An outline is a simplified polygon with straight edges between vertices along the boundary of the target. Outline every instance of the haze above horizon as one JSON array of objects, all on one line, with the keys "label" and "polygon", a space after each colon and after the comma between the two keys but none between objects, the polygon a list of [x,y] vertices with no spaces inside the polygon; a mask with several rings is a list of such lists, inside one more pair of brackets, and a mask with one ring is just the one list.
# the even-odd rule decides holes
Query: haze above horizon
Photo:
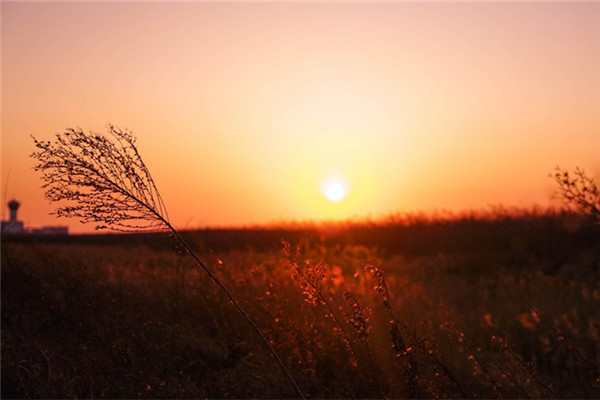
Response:
[{"label": "haze above horizon", "polygon": [[2,2],[2,122],[2,202],[15,197],[21,202],[20,217],[31,225],[68,224],[72,233],[93,230],[74,221],[54,219],[29,155],[34,149],[30,134],[45,140],[71,126],[102,133],[108,123],[131,131],[164,199],[174,225],[182,228],[254,224],[286,220],[313,220],[389,214],[397,211],[482,208],[490,205],[525,206],[550,204],[554,183],[547,175],[558,165],[569,170],[579,165],[597,179],[600,174],[600,3],[234,3],[190,2],[174,3]]}]

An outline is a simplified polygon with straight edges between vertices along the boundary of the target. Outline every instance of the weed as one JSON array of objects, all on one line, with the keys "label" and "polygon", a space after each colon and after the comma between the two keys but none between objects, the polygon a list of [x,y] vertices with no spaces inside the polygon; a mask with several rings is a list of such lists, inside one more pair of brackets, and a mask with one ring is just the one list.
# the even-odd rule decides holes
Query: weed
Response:
[{"label": "weed", "polygon": [[57,216],[78,218],[83,222],[94,222],[97,229],[131,230],[156,229],[169,231],[183,248],[208,275],[211,280],[223,291],[231,303],[256,332],[279,365],[299,396],[303,398],[303,393],[270,342],[252,319],[240,306],[239,302],[215,275],[209,270],[175,228],[170,224],[165,206],[148,169],[142,159],[135,144],[135,138],[130,132],[120,130],[109,124],[108,128],[111,138],[95,133],[86,133],[80,129],[68,129],[62,134],[56,134],[56,142],[34,140],[35,146],[40,150],[30,155],[38,161],[35,170],[42,172],[46,198],[53,202],[67,203],[56,210]]}]

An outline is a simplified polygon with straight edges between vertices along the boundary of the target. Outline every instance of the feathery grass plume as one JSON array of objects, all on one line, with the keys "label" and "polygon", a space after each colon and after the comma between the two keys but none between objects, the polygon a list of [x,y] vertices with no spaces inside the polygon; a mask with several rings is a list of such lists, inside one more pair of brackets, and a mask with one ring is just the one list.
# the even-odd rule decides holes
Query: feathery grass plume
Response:
[{"label": "feathery grass plume", "polygon": [[55,214],[61,217],[76,217],[83,223],[96,223],[96,229],[106,228],[123,231],[134,231],[147,229],[156,230],[168,229],[168,214],[149,171],[139,154],[135,145],[135,138],[130,132],[117,129],[110,124],[108,128],[110,137],[96,134],[87,134],[80,129],[69,128],[62,134],[56,134],[56,142],[34,140],[36,147],[40,150],[31,154],[38,162],[34,169],[42,172],[46,198],[53,202],[67,202],[55,210]]},{"label": "feathery grass plume", "polygon": [[[339,281],[333,272],[334,268],[323,261],[315,262],[305,256],[300,245],[293,247],[288,241],[281,240],[283,247],[282,252],[291,271],[291,280],[301,288],[303,301],[310,305],[317,314],[333,325],[333,329],[329,332],[336,339],[330,343],[333,350],[340,341],[348,352],[347,366],[347,380],[352,383],[351,397],[382,398],[386,396],[385,387],[368,341],[368,334],[370,330],[370,310],[363,308],[354,294],[344,289],[345,283]],[[325,327],[321,326],[325,334]],[[326,255],[321,253],[321,258]]]},{"label": "feathery grass plume", "polygon": [[348,291],[344,291],[343,295],[347,305],[350,310],[347,320],[355,330],[362,342],[368,345],[367,337],[371,328],[369,322],[371,311],[369,308],[362,307],[355,295]]},{"label": "feathery grass plume", "polygon": [[561,198],[568,204],[575,206],[582,212],[591,216],[595,223],[600,223],[600,191],[596,183],[592,178],[587,176],[584,170],[578,167],[571,173],[556,166],[554,174],[552,176],[558,185],[557,194]]},{"label": "feathery grass plume", "polygon": [[290,243],[282,239],[283,248],[282,252],[289,259],[289,264],[293,271],[295,280],[299,282],[303,291],[306,301],[314,306],[321,304],[325,306],[328,311],[326,315],[334,321],[342,334],[344,342],[351,354],[354,366],[358,366],[358,357],[356,351],[352,345],[352,342],[340,318],[334,310],[334,306],[331,303],[323,294],[321,284],[325,276],[325,267],[322,262],[314,265],[309,260],[299,261],[299,248],[297,248],[295,254],[292,252]]},{"label": "feathery grass plume", "polygon": [[92,133],[86,133],[82,130],[69,128],[62,134],[57,134],[55,142],[33,139],[38,150],[30,155],[37,160],[34,170],[42,172],[46,198],[53,202],[64,202],[55,212],[59,217],[76,217],[83,223],[96,223],[96,229],[110,229],[122,231],[157,230],[170,231],[175,239],[225,294],[235,308],[257,333],[278,364],[300,398],[304,398],[302,391],[269,341],[252,319],[241,307],[239,303],[232,294],[198,257],[169,221],[167,211],[150,173],[138,152],[133,134],[108,125],[109,136]]}]

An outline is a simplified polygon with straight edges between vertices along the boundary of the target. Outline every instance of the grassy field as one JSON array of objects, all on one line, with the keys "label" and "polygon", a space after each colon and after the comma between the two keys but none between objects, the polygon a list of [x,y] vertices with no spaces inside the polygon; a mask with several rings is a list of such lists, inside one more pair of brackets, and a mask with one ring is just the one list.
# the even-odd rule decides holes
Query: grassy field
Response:
[{"label": "grassy field", "polygon": [[[210,230],[184,233],[207,266],[226,284],[269,339],[308,398],[599,398],[600,390],[600,231],[585,219],[571,213],[527,212],[466,216],[450,219],[406,218],[374,223],[354,223],[272,229]],[[256,335],[219,290],[192,261],[160,234],[2,238],[2,398],[289,398],[297,395]]]}]

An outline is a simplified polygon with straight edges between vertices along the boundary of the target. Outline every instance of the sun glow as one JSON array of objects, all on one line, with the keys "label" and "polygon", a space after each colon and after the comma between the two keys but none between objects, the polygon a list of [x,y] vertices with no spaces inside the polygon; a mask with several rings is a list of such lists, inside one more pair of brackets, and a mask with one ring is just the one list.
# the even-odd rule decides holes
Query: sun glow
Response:
[{"label": "sun glow", "polygon": [[330,178],[324,180],[321,187],[323,195],[330,201],[335,203],[341,201],[347,196],[348,192],[348,187],[346,183],[343,179],[330,177]]},{"label": "sun glow", "polygon": [[333,182],[329,184],[328,185],[325,190],[325,194],[328,199],[333,202],[337,202],[341,200],[345,197],[346,193],[346,188],[339,182]]}]

